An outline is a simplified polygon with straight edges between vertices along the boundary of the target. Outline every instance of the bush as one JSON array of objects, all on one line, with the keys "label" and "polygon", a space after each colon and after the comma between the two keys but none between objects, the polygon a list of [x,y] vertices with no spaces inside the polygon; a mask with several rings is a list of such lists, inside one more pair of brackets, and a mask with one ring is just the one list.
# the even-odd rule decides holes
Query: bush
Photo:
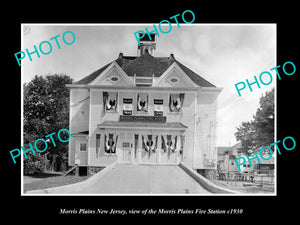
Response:
[{"label": "bush", "polygon": [[46,160],[45,159],[41,154],[37,153],[35,154],[37,155],[29,154],[27,155],[27,159],[24,157],[23,163],[24,175],[30,175],[38,173],[43,173],[46,164]]}]

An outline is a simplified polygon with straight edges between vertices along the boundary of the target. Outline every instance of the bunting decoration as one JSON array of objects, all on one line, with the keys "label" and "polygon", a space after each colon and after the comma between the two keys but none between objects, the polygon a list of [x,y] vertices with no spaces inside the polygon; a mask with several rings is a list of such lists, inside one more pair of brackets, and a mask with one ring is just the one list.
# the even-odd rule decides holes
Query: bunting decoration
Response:
[{"label": "bunting decoration", "polygon": [[100,150],[100,140],[101,134],[96,134],[96,158],[98,158]]},{"label": "bunting decoration", "polygon": [[162,139],[162,148],[165,153],[168,152],[168,158],[170,157],[171,153],[173,153],[177,150],[178,144],[177,145],[178,140],[177,139],[177,135],[173,135],[173,137],[172,139],[172,135],[161,135]]},{"label": "bunting decoration", "polygon": [[163,134],[162,136],[161,134],[161,141],[162,145],[161,147],[163,150],[165,154],[167,150],[166,142],[166,139]]},{"label": "bunting decoration", "polygon": [[152,135],[147,135],[147,140],[142,134],[142,139],[143,147],[145,150],[145,151],[149,153],[149,158],[151,153],[151,152],[155,153],[157,148],[158,138],[158,134],[154,139],[153,137],[154,141],[152,139]]},{"label": "bunting decoration", "polygon": [[114,134],[109,134],[107,135],[106,133],[105,138],[105,153],[110,154],[115,154],[116,152],[116,146],[117,144],[118,136],[117,134],[114,138]]},{"label": "bunting decoration", "polygon": [[116,112],[117,108],[118,93],[116,92],[103,92],[103,97],[104,107],[105,111],[110,112]]},{"label": "bunting decoration", "polygon": [[140,112],[148,112],[148,94],[144,93],[138,93],[137,98],[137,111]]},{"label": "bunting decoration", "polygon": [[179,93],[181,94],[170,94],[169,106],[170,112],[181,112],[183,104],[184,99],[184,95],[186,94],[183,93]]},{"label": "bunting decoration", "polygon": [[167,135],[167,139],[166,144],[167,148],[169,151],[170,153],[170,149],[174,154],[176,147],[177,141],[177,137],[178,136],[174,135],[172,140],[172,135]]}]

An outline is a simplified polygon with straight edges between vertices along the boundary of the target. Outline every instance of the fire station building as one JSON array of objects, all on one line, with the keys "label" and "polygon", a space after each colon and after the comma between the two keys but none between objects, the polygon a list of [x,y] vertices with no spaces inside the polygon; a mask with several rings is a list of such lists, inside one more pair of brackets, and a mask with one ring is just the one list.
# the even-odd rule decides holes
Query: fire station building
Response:
[{"label": "fire station building", "polygon": [[70,90],[70,114],[69,129],[71,133],[71,139],[69,143],[69,165],[83,167],[104,167],[116,161],[120,163],[163,165],[177,164],[182,162],[194,169],[215,169],[217,165],[217,153],[215,145],[216,139],[216,128],[213,124],[216,120],[216,99],[222,89],[215,86],[178,61],[173,54],[166,57],[157,57],[153,54],[156,47],[155,35],[151,41],[145,38],[140,40],[137,56],[126,56],[122,53],[113,61],[75,83],[67,85]]}]

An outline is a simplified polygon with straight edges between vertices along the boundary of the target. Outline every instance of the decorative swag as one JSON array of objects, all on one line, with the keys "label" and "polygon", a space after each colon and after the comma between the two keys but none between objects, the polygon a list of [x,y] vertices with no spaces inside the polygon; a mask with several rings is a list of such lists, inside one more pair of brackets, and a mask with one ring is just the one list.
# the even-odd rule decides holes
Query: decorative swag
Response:
[{"label": "decorative swag", "polygon": [[146,93],[138,93],[137,98],[137,111],[140,112],[148,112],[148,94]]},{"label": "decorative swag", "polygon": [[117,108],[118,100],[118,93],[116,92],[103,92],[103,99],[105,110],[105,111],[112,112],[116,112]]},{"label": "decorative swag", "polygon": [[179,93],[181,94],[170,94],[169,105],[170,112],[181,112],[183,104],[184,99],[184,95],[186,94],[183,93]]},{"label": "decorative swag", "polygon": [[105,153],[110,154],[115,154],[116,152],[116,148],[118,139],[118,135],[112,134],[105,134]]},{"label": "decorative swag", "polygon": [[164,152],[165,152],[169,151],[168,152],[172,151],[174,153],[177,148],[177,146],[179,146],[177,142],[178,142],[177,137],[178,136],[173,135],[173,138],[172,135],[162,135],[162,145]]},{"label": "decorative swag", "polygon": [[152,135],[142,135],[142,141],[143,147],[146,151],[147,152],[149,153],[149,158],[151,153],[152,152],[156,152],[158,140],[158,134],[154,139],[154,136]]}]

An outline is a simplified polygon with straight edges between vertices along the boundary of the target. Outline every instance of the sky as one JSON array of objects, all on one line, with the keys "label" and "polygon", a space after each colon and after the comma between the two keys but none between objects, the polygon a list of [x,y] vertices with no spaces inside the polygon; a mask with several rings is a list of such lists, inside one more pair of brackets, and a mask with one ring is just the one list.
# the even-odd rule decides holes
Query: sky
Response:
[{"label": "sky", "polygon": [[[275,71],[269,70],[276,66],[276,24],[181,24],[179,29],[175,23],[169,33],[165,34],[159,32],[157,39],[154,55],[165,57],[173,53],[177,60],[216,86],[224,88],[218,98],[217,125],[217,146],[233,146],[237,141],[234,135],[236,128],[244,121],[251,121],[259,105],[259,98],[266,92],[276,86]],[[127,56],[137,56],[137,42],[134,35],[135,31],[144,30],[146,26],[149,31],[153,31],[153,24],[70,24],[22,24],[21,52],[26,49],[30,52],[34,50],[33,45],[39,46],[42,41],[49,41],[52,45],[52,52],[47,55],[40,54],[40,59],[36,54],[32,54],[32,62],[26,57],[22,62],[22,83],[28,83],[35,75],[66,74],[77,81],[117,58],[120,52]],[[269,85],[252,86],[253,92],[245,89],[241,92],[243,96],[239,97],[234,85],[239,82],[254,81],[254,76],[258,77],[264,71],[269,71],[273,76],[273,82]],[[76,40],[72,45],[66,45],[61,38],[65,31],[71,31],[75,34]],[[61,49],[57,47],[54,40],[50,41],[50,38],[60,35],[57,39],[60,45]],[[67,42],[71,42],[73,37],[69,34],[65,36]],[[46,43],[42,46],[45,53],[49,50]],[[262,77],[265,83],[269,82],[269,77]],[[162,29],[169,30],[168,26]]]}]

